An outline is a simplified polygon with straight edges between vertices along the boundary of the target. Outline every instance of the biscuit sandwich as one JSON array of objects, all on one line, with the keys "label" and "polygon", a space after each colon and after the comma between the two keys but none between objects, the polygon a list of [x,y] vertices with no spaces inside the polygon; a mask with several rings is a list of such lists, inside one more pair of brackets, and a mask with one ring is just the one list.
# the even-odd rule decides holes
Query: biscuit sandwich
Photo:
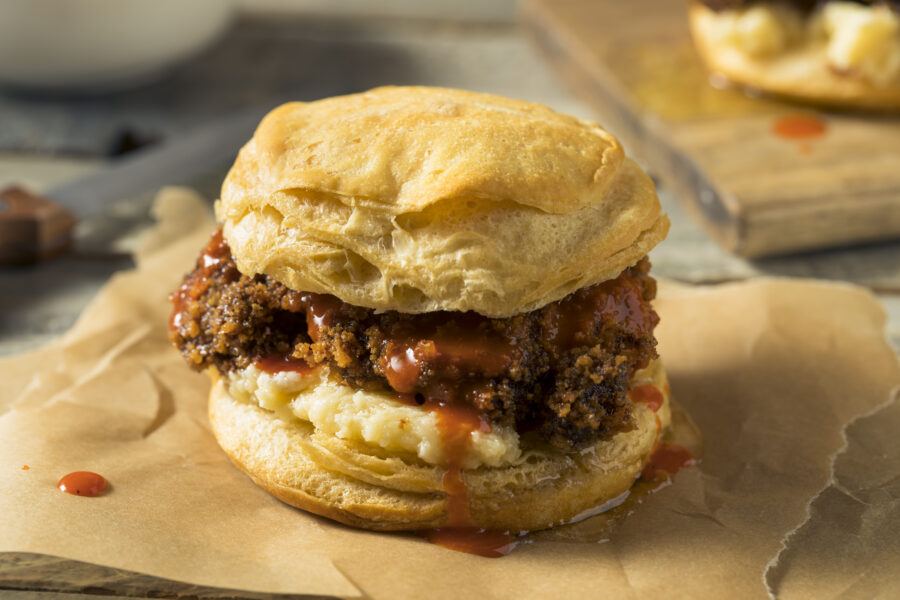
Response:
[{"label": "biscuit sandwich", "polygon": [[209,413],[215,436],[232,461],[258,484],[286,503],[350,525],[377,530],[416,530],[454,526],[520,532],[568,522],[628,492],[670,421],[667,384],[653,332],[659,319],[650,304],[657,290],[645,255],[667,234],[668,225],[649,177],[625,155],[618,141],[599,126],[534,104],[483,94],[439,88],[385,87],[364,93],[278,107],[265,117],[227,176],[215,211],[221,226],[173,298],[170,338],[190,365],[213,376]]},{"label": "biscuit sandwich", "polygon": [[689,14],[694,43],[709,69],[738,84],[788,98],[826,106],[881,110],[900,110],[900,3],[896,0],[858,1],[830,0],[691,0]]}]

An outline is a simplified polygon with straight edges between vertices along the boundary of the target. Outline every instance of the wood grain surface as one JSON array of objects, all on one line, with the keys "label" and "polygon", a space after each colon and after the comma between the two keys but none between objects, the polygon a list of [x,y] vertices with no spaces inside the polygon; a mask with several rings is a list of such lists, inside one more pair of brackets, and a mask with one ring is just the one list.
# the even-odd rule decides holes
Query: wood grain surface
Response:
[{"label": "wood grain surface", "polygon": [[329,596],[294,594],[286,595],[257,593],[194,585],[113,568],[50,556],[26,553],[5,553],[0,564],[0,599],[11,596],[13,590],[18,590],[23,599],[42,600],[37,591],[45,593],[48,600],[65,593],[68,599],[73,594],[88,596],[158,598],[185,600],[315,600],[333,598]]},{"label": "wood grain surface", "polygon": [[[534,37],[558,70],[599,113],[602,122],[621,138],[630,151],[642,157],[722,246],[742,256],[755,257],[840,246],[900,237],[900,118],[826,112],[748,95],[736,89],[713,87],[690,41],[684,2],[649,0],[530,0],[524,7],[524,19]],[[825,123],[825,134],[809,139],[788,139],[775,133],[775,123],[796,114],[811,115]]]}]

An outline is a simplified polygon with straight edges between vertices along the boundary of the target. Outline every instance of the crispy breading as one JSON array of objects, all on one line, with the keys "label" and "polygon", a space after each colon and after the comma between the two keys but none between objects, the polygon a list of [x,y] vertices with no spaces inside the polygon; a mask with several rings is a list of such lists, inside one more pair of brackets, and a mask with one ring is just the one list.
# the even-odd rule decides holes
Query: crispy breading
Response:
[{"label": "crispy breading", "polygon": [[[262,275],[247,277],[238,270],[220,236],[214,239],[176,294],[170,337],[192,367],[201,370],[213,366],[222,373],[246,367],[264,357],[290,355],[313,365],[324,364],[356,388],[390,390],[391,364],[397,348],[416,349],[417,362],[403,393],[420,401],[467,402],[485,413],[493,424],[513,425],[521,433],[533,431],[552,446],[564,450],[577,449],[632,427],[628,396],[631,376],[656,356],[653,328],[659,320],[649,304],[657,292],[646,257],[611,281],[577,291],[537,310],[507,318],[493,319],[472,313],[439,312],[414,315],[390,311],[382,313],[344,303],[334,297],[294,291]],[[490,353],[467,349],[488,348]]]}]

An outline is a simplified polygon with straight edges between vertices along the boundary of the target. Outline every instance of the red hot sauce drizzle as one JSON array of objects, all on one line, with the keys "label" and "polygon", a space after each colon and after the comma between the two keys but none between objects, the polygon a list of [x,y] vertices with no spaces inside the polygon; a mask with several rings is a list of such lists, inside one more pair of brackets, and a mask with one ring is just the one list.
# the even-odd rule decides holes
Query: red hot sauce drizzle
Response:
[{"label": "red hot sauce drizzle", "polygon": [[[442,481],[447,500],[447,524],[442,527],[421,532],[429,542],[451,549],[492,558],[507,555],[514,546],[514,537],[507,532],[482,529],[472,527],[469,512],[469,491],[462,472],[472,433],[476,432],[489,433],[492,429],[486,415],[466,402],[467,398],[478,393],[490,378],[502,375],[512,362],[516,348],[511,340],[487,327],[488,319],[472,313],[434,313],[420,319],[413,330],[409,324],[403,323],[386,332],[383,371],[398,400],[412,404],[420,404],[435,415],[445,457],[448,465]],[[426,367],[438,374],[425,387],[419,385],[420,375]]]},{"label": "red hot sauce drizzle", "polygon": [[448,467],[443,477],[443,484],[447,497],[448,524],[452,527],[464,527],[469,524],[468,503],[468,490],[462,475],[462,468],[468,449],[469,441],[473,432],[490,433],[491,427],[485,416],[474,408],[460,404],[427,403],[426,408],[435,414]]},{"label": "red hot sauce drizzle", "polygon": [[639,282],[624,273],[615,279],[578,290],[569,296],[544,308],[545,313],[544,336],[549,346],[561,352],[584,344],[586,335],[595,330],[597,326],[605,321],[619,324],[628,333],[639,336],[653,329],[659,321],[659,317],[647,302],[643,301],[643,292]]},{"label": "red hot sauce drizzle", "polygon": [[293,312],[306,312],[307,332],[313,342],[320,342],[320,331],[322,327],[332,325],[335,314],[341,311],[344,304],[338,297],[325,294],[307,293],[295,294],[287,296],[288,309]]},{"label": "red hot sauce drizzle", "polygon": [[[485,414],[463,401],[467,394],[476,394],[484,379],[501,375],[511,363],[515,347],[512,341],[484,329],[485,318],[472,314],[438,313],[419,322],[414,332],[402,326],[387,332],[384,372],[397,400],[409,404],[419,405],[435,414],[444,452],[448,465],[442,481],[447,498],[448,526],[422,532],[430,542],[452,549],[488,557],[499,557],[508,554],[514,546],[514,536],[508,533],[471,527],[468,510],[469,494],[462,472],[472,432],[489,433],[492,429]],[[318,341],[320,328],[333,322],[334,315],[342,309],[343,303],[334,296],[309,293],[290,295],[288,310],[306,312],[308,333],[313,342]],[[282,356],[272,356],[255,361],[257,368],[270,373],[288,370],[306,374],[316,370],[303,360]],[[416,385],[425,362],[443,375],[421,391]]]},{"label": "red hot sauce drizzle", "polygon": [[169,299],[173,304],[173,310],[169,323],[169,328],[174,331],[183,324],[183,315],[186,309],[186,302],[189,296],[199,298],[207,290],[210,283],[210,276],[215,268],[223,259],[227,259],[230,254],[230,250],[223,237],[221,227],[213,235],[200,257],[199,264],[201,268],[192,272],[179,289],[171,294]]},{"label": "red hot sauce drizzle", "polygon": [[[517,350],[513,341],[489,328],[487,319],[473,313],[433,313],[422,317],[413,324],[403,322],[385,332],[386,341],[383,368],[388,383],[396,392],[405,393],[420,392],[429,399],[449,403],[459,402],[464,399],[466,392],[477,393],[478,384],[493,377],[501,376],[509,367]],[[417,383],[420,375],[426,366],[435,371],[437,376],[427,388],[419,389]]]},{"label": "red hot sauce drizzle", "polygon": [[108,482],[104,477],[96,473],[87,471],[77,471],[68,474],[61,478],[57,485],[59,490],[70,494],[88,497],[94,497],[99,495],[106,491],[108,487]]},{"label": "red hot sauce drizzle", "polygon": [[657,412],[664,402],[664,398],[662,393],[658,388],[650,383],[637,385],[629,391],[629,399],[633,402],[646,404],[653,412]]},{"label": "red hot sauce drizzle", "polygon": [[[682,468],[696,464],[696,460],[688,449],[679,444],[657,441],[647,464],[639,477],[645,481],[662,481],[670,478]],[[664,403],[664,396],[658,388],[650,383],[637,385],[629,391],[629,397],[632,402],[645,403],[655,414]],[[658,414],[656,414],[657,436],[659,436],[661,425]]]},{"label": "red hot sauce drizzle", "polygon": [[508,532],[498,531],[471,527],[468,508],[469,498],[468,488],[462,474],[462,468],[466,455],[471,434],[476,431],[488,434],[492,429],[484,414],[467,405],[428,401],[424,407],[435,414],[448,467],[443,477],[443,485],[447,498],[448,525],[422,532],[429,542],[451,549],[491,558],[503,557],[515,547],[513,536]]}]

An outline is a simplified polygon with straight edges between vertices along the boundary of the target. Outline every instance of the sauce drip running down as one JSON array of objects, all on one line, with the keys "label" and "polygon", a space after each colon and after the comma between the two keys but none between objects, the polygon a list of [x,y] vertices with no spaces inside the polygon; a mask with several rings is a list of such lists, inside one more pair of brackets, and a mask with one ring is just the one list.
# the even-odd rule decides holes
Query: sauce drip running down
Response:
[{"label": "sauce drip running down", "polygon": [[452,527],[463,527],[469,525],[468,502],[468,489],[462,475],[462,468],[466,455],[471,434],[475,432],[490,433],[491,427],[484,414],[467,405],[426,402],[425,408],[435,414],[448,467],[443,477],[443,486],[447,496],[448,524]]},{"label": "sauce drip running down", "polygon": [[106,491],[108,487],[108,482],[104,477],[96,473],[87,471],[77,471],[68,474],[61,478],[57,485],[58,489],[66,493],[88,497],[94,497],[99,495]]},{"label": "sauce drip running down", "polygon": [[200,267],[191,274],[178,289],[170,295],[169,299],[173,304],[173,311],[169,323],[169,329],[174,330],[182,326],[187,303],[188,297],[198,298],[205,292],[210,283],[210,275],[220,262],[230,257],[230,250],[222,235],[222,230],[218,229],[213,235],[203,252],[198,262]]},{"label": "sauce drip running down", "polygon": [[[469,526],[469,514],[468,509],[469,491],[462,474],[462,470],[472,432],[490,433],[492,428],[485,414],[466,404],[445,402],[428,398],[422,407],[434,414],[448,466],[441,482],[447,497],[448,526],[425,531],[423,535],[429,542],[451,549],[492,558],[506,556],[515,546],[514,536],[508,532],[480,529]],[[303,360],[280,356],[273,356],[258,360],[254,364],[260,369],[269,373],[291,371],[307,374],[315,370]],[[404,403],[418,405],[415,395],[408,393],[397,393],[394,398]]]},{"label": "sauce drip running down", "polygon": [[650,383],[637,385],[629,391],[629,399],[634,403],[644,403],[654,414],[657,436],[653,451],[654,452],[658,449],[660,443],[659,439],[662,432],[662,424],[658,412],[665,401],[665,399],[661,391]]},{"label": "sauce drip running down", "polygon": [[448,526],[424,531],[423,536],[430,542],[450,549],[491,558],[503,557],[515,547],[514,538],[511,533],[471,527],[468,508],[469,491],[461,472],[471,434],[475,432],[490,433],[491,427],[484,414],[466,405],[427,401],[424,407],[435,414],[448,466],[443,478],[443,485],[447,498]]},{"label": "sauce drip running down", "polygon": [[653,412],[657,412],[664,402],[664,397],[661,391],[653,385],[649,384],[641,384],[636,386],[629,391],[629,399],[633,402],[646,404]]},{"label": "sauce drip running down", "polygon": [[[696,464],[696,460],[688,449],[681,445],[674,443],[657,441],[649,460],[642,472],[640,478],[646,481],[658,481],[670,478],[682,468]],[[629,391],[629,399],[633,402],[646,404],[652,411],[657,412],[664,402],[663,393],[656,387],[651,384],[641,384],[636,386]],[[661,423],[658,415],[656,415],[657,435],[660,436]]]}]

